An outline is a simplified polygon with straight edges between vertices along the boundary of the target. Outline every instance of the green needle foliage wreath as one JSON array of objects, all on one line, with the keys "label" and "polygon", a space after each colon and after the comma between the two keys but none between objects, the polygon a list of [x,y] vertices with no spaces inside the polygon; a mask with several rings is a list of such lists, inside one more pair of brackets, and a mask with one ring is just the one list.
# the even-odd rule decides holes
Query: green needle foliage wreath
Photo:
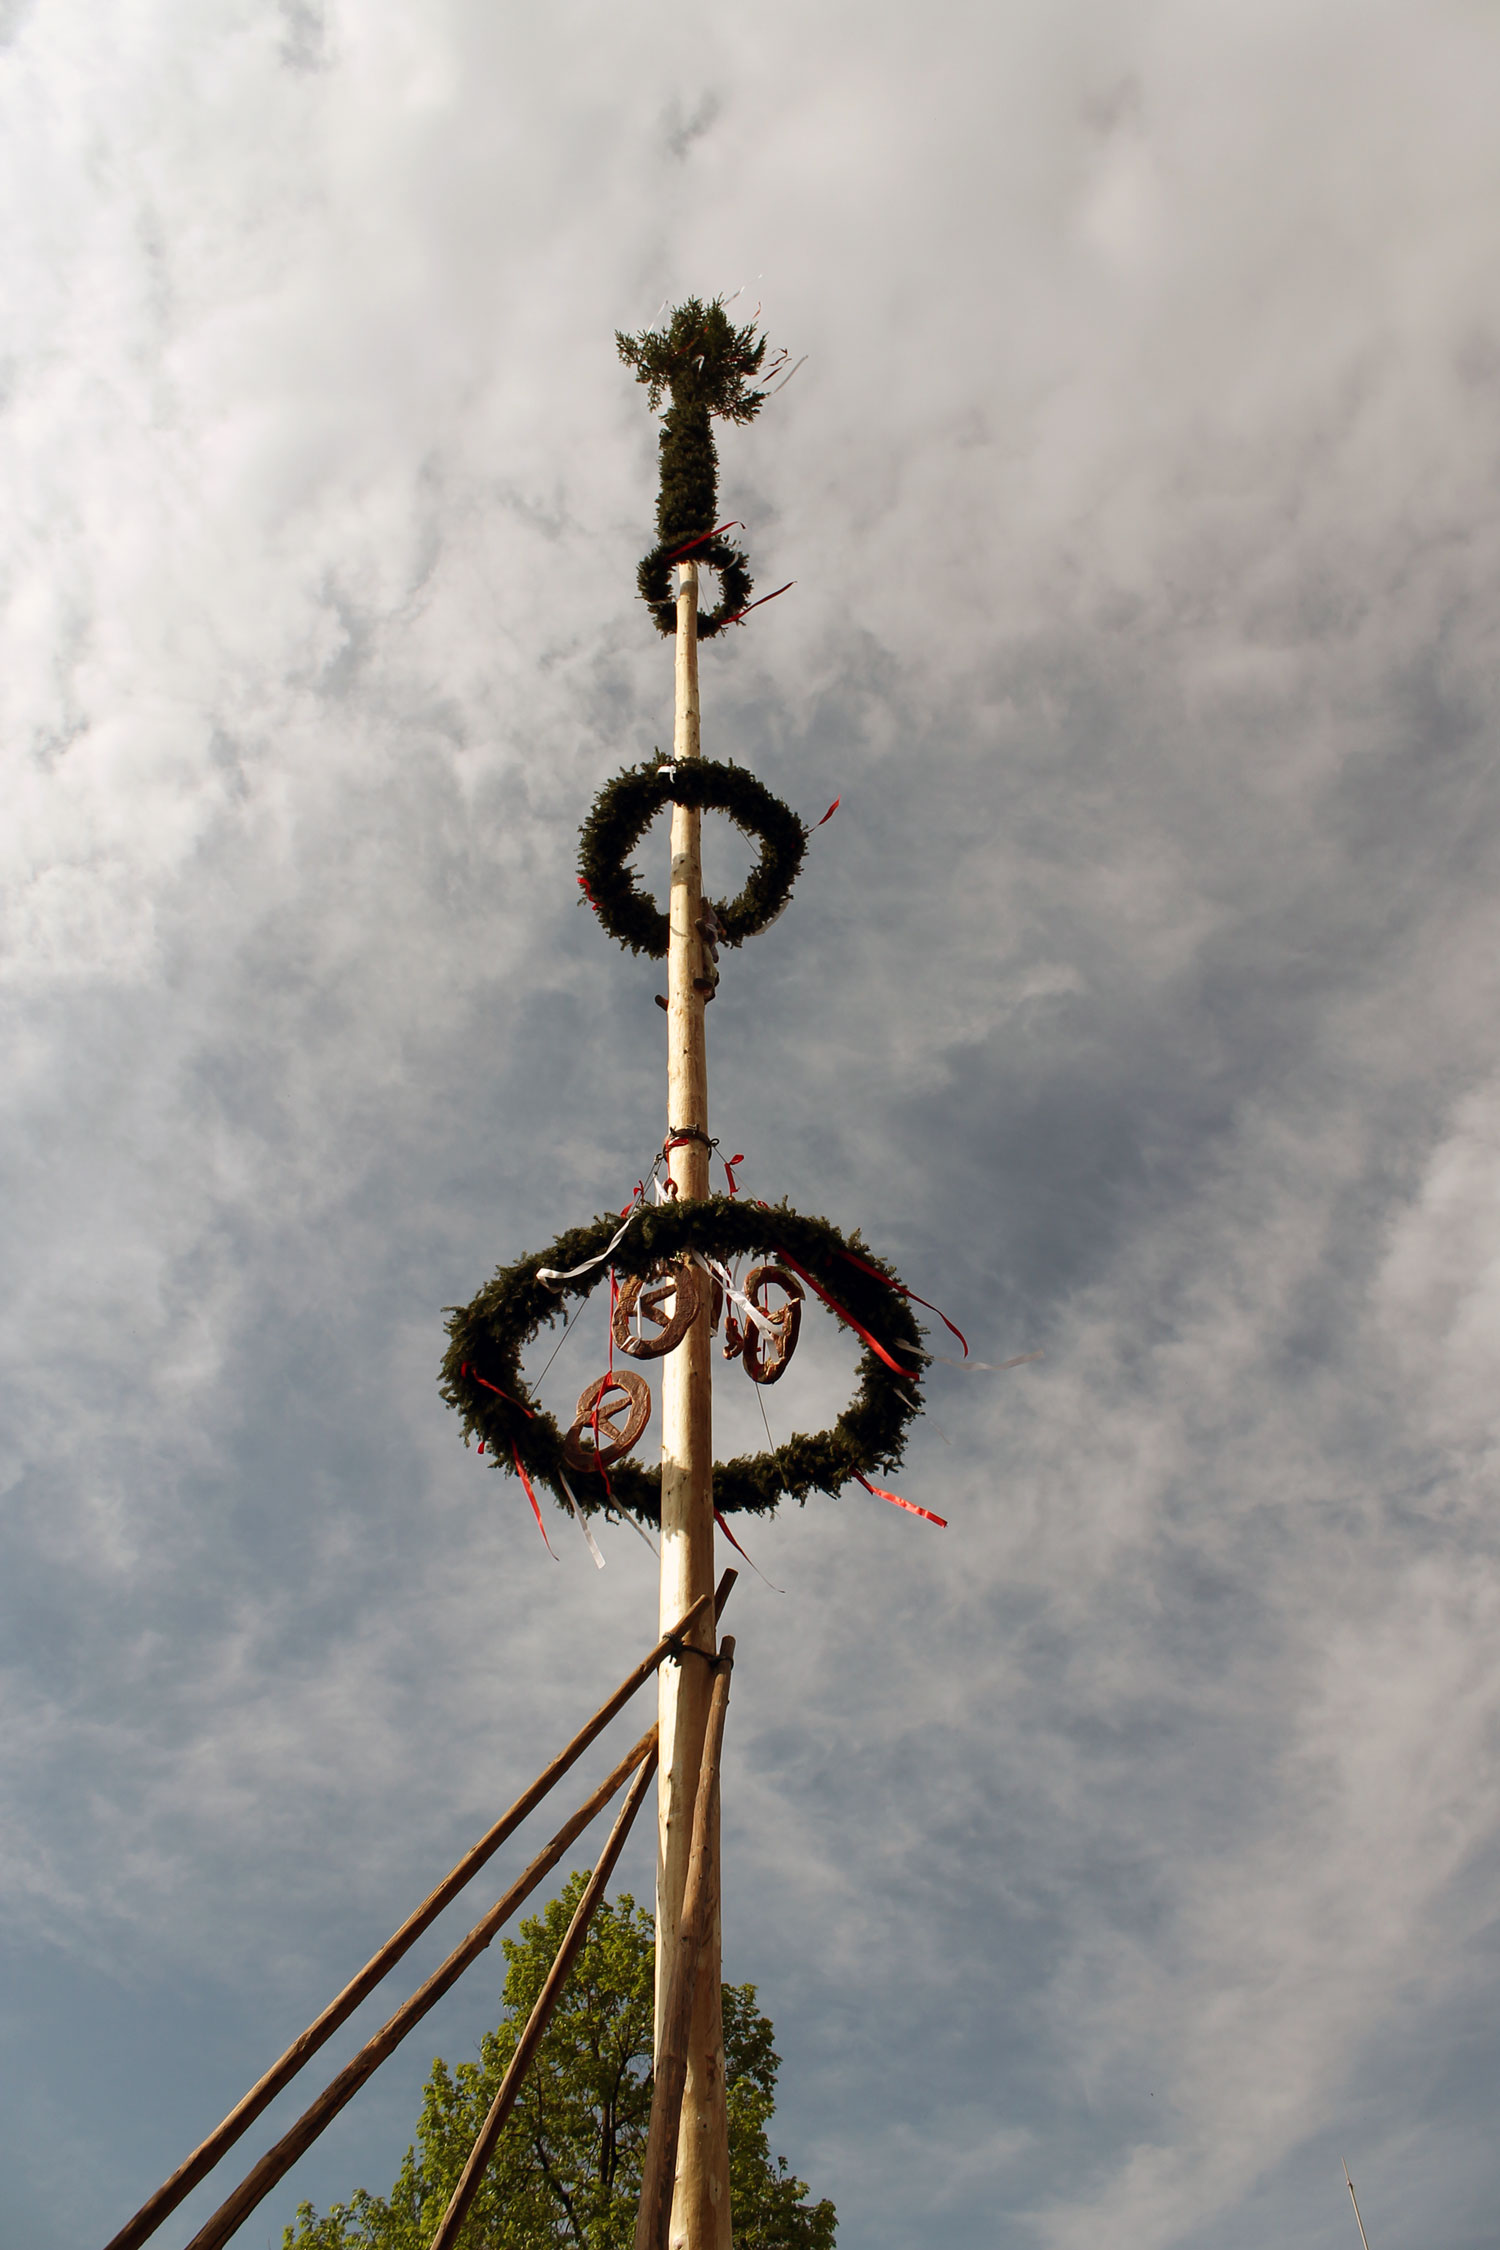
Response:
[{"label": "green needle foliage wreath", "polygon": [[746,424],[758,414],[766,394],[752,387],[768,348],[752,322],[736,329],[717,300],[708,305],[693,297],[674,310],[665,328],[630,336],[616,332],[619,355],[646,387],[652,412],[670,395],[660,439],[660,483],[657,513],[658,545],[640,562],[637,585],[661,633],[670,636],[677,630],[677,611],[671,588],[671,558],[691,543],[694,559],[719,573],[721,598],[713,613],[698,611],[697,638],[711,638],[748,606],[753,588],[745,554],[711,534],[716,527],[718,460],[712,418]]},{"label": "green needle foliage wreath", "polygon": [[659,960],[669,953],[669,922],[652,899],[642,894],[629,863],[644,831],[668,801],[724,812],[746,834],[760,841],[760,859],[735,901],[713,903],[723,943],[736,947],[768,926],[785,907],[803,859],[809,833],[804,823],[751,773],[734,765],[696,759],[674,766],[669,762],[648,763],[622,771],[599,794],[580,833],[579,881],[607,933],[633,951]]},{"label": "green needle foliage wreath", "polygon": [[[899,1466],[908,1424],[921,1409],[915,1385],[929,1357],[896,1275],[855,1234],[846,1239],[831,1223],[790,1209],[715,1197],[642,1207],[608,1261],[618,1273],[645,1275],[654,1263],[692,1250],[721,1259],[786,1254],[818,1281],[911,1375],[897,1375],[867,1346],[862,1353],[856,1395],[831,1429],[714,1466],[714,1505],[721,1512],[773,1513],[783,1495],[802,1501],[816,1488],[836,1497],[846,1483]],[[501,1269],[468,1307],[451,1309],[450,1344],[440,1376],[442,1395],[462,1415],[465,1442],[478,1438],[506,1471],[517,1460],[566,1507],[562,1429],[526,1391],[520,1360],[526,1344],[573,1299],[584,1299],[608,1277],[605,1263],[557,1285],[538,1280],[539,1268],[566,1272],[602,1255],[621,1224],[616,1213],[564,1234],[547,1249]],[[581,1508],[629,1513],[645,1523],[660,1524],[660,1471],[626,1459],[610,1470],[570,1477]]]}]

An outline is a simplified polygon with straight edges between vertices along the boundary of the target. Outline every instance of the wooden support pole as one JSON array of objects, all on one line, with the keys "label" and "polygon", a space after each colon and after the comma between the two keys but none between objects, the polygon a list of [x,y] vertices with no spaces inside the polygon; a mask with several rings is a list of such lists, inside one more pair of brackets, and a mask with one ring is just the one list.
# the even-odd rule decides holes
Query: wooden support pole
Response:
[{"label": "wooden support pole", "polygon": [[[707,1292],[685,1339],[663,1361],[660,1616],[677,1616],[712,1586],[714,1565],[710,1310]],[[697,925],[703,913],[699,810],[674,804],[671,823],[668,980],[668,1130],[694,1135],[670,1151],[670,1174],[680,1198],[701,1199],[710,1192],[704,991],[695,989],[708,963]],[[702,1965],[688,2055],[682,2146],[671,2233],[673,2250],[731,2250],[727,2112],[725,2100],[717,1889],[706,1917]],[[660,1735],[656,2003],[658,2043],[666,1996],[663,1964],[675,1954],[687,1881],[694,1801],[708,1715],[711,1675],[707,1664],[686,1658],[661,1668],[658,1691]],[[679,566],[675,660],[674,760],[685,761],[701,755],[697,633],[698,567],[689,560]],[[709,1656],[716,1645],[712,1621],[706,1616],[687,1638]]]},{"label": "wooden support pole", "polygon": [[429,2250],[451,2250],[485,2174],[496,2144],[587,1935],[587,1931],[651,1781],[655,1759],[653,1754],[643,1765],[612,1828],[525,2027]]},{"label": "wooden support pole", "polygon": [[[720,1761],[735,1642],[731,1635],[723,1643],[715,1671],[693,1815],[691,1851],[683,1911],[673,1952],[666,1962],[667,2001],[658,2020],[653,2098],[633,2250],[667,2250],[674,2184],[682,2170],[683,2101],[693,2021],[705,1940],[717,1900],[717,1840]],[[658,1970],[662,1965],[662,1948],[658,1944]]]},{"label": "wooden support pole", "polygon": [[193,2237],[186,2250],[219,2250],[415,2025],[450,1988],[551,1870],[635,1768],[645,1765],[648,1779],[656,1755],[657,1729],[653,1726],[590,1796],[511,1887],[426,1982],[359,2051]]},{"label": "wooden support pole", "polygon": [[228,2115],[110,2241],[105,2250],[138,2250],[309,2060],[354,2011],[563,1776],[657,1668],[666,1654],[668,1641],[688,1632],[707,1611],[708,1595],[685,1606],[677,1624],[635,1668],[561,1752],[458,1863],[339,1994],[270,2067]]},{"label": "wooden support pole", "polygon": [[1363,2250],[1370,2250],[1365,2233],[1353,2183],[1345,2160],[1344,2165],[1346,2180],[1350,2193]]}]

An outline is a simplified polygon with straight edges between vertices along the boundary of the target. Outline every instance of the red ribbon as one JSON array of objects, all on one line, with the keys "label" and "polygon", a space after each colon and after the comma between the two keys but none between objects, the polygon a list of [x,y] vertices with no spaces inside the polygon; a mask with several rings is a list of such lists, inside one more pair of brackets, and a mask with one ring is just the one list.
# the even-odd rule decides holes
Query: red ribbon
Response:
[{"label": "red ribbon", "polygon": [[751,610],[768,602],[791,588],[796,582],[792,581],[775,590],[772,594],[759,598],[741,610],[730,615],[724,619],[723,623],[741,622]]},{"label": "red ribbon", "polygon": [[909,1381],[920,1380],[920,1370],[902,1367],[868,1330],[834,1298],[818,1282],[783,1246],[778,1251],[779,1257],[797,1273],[829,1308],[843,1321],[857,1332],[891,1370]]},{"label": "red ribbon", "polygon": [[861,1475],[856,1474],[856,1481],[872,1494],[883,1498],[902,1509],[921,1517],[941,1528],[948,1528],[947,1520],[926,1509],[915,1504],[892,1492],[874,1485]]},{"label": "red ribbon", "polygon": [[[530,1418],[535,1419],[533,1411],[522,1400],[517,1399],[478,1374],[476,1370],[472,1370],[474,1380],[508,1402],[516,1405]],[[462,1376],[471,1373],[468,1363],[462,1363],[460,1372]]]},{"label": "red ribbon", "polygon": [[597,915],[599,910],[587,878],[580,875],[576,879],[588,902]]},{"label": "red ribbon", "polygon": [[723,1159],[730,1197],[737,1193],[737,1184],[734,1168],[743,1164],[745,1160],[744,1153],[738,1153],[732,1157]]},{"label": "red ribbon", "polygon": [[839,1254],[892,1291],[935,1312],[948,1330],[961,1344],[965,1357],[969,1355],[969,1346],[962,1332],[939,1308],[904,1285],[894,1280],[848,1250],[841,1249]]},{"label": "red ribbon", "polygon": [[779,1593],[784,1593],[784,1589],[776,1588],[773,1584],[755,1564],[729,1527],[722,1514],[715,1508],[714,1516],[717,1526],[730,1543],[762,1581]]},{"label": "red ribbon", "polygon": [[837,797],[815,826],[824,825],[833,815],[841,803],[841,797]]},{"label": "red ribbon", "polygon": [[731,519],[710,532],[700,535],[685,545],[672,552],[662,559],[669,564],[692,552],[697,548],[732,528],[742,528],[735,519]]},{"label": "red ribbon", "polygon": [[516,1468],[531,1506],[539,1530],[549,1553],[555,1561],[559,1559],[551,1548],[535,1493],[525,1467],[513,1441],[513,1456]]}]

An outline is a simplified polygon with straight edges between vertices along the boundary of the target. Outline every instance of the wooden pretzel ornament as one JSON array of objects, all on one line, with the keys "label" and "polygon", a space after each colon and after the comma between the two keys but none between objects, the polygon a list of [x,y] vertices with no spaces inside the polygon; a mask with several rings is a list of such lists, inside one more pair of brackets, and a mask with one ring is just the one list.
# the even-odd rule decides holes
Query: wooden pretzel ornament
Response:
[{"label": "wooden pretzel ornament", "polygon": [[608,1468],[631,1452],[649,1422],[652,1408],[651,1393],[644,1378],[627,1369],[604,1374],[586,1386],[579,1398],[576,1417],[563,1442],[563,1456],[570,1467],[582,1474]]},{"label": "wooden pretzel ornament", "polygon": [[[770,1320],[773,1329],[769,1335],[754,1322],[747,1321],[740,1349],[746,1374],[758,1385],[769,1385],[779,1380],[794,1353],[798,1337],[804,1291],[800,1282],[789,1270],[772,1262],[753,1266],[746,1277],[745,1293],[750,1303]],[[785,1293],[786,1301],[775,1310],[763,1293],[774,1285]]]},{"label": "wooden pretzel ornament", "polygon": [[[646,1277],[629,1275],[620,1287],[613,1315],[612,1327],[615,1346],[630,1357],[647,1360],[665,1357],[682,1341],[697,1314],[701,1300],[696,1276],[688,1265],[660,1261]],[[662,1332],[654,1337],[639,1333],[633,1322],[641,1316],[653,1323]],[[671,1313],[661,1309],[670,1298]]]}]

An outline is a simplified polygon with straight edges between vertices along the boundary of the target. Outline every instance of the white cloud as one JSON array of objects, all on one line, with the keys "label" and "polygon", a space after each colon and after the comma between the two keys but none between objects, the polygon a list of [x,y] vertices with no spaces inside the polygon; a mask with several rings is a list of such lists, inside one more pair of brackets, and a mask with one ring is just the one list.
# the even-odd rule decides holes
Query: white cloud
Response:
[{"label": "white cloud", "polygon": [[[8,1039],[4,1466],[9,1607],[4,1902],[33,2091],[10,2156],[10,2226],[49,2250],[45,2184],[80,2113],[99,2165],[72,2183],[67,2239],[111,2227],[634,1652],[652,1611],[646,1550],[620,1530],[598,1575],[574,1535],[550,1563],[513,1488],[462,1451],[434,1395],[443,1305],[630,1186],[662,1123],[652,971],[615,955],[573,905],[573,833],[599,780],[663,735],[670,671],[631,594],[650,524],[653,432],[610,340],[684,292],[736,287],[808,365],[722,465],[762,586],[798,586],[706,664],[707,737],[814,816],[841,793],[784,922],[728,966],[712,1025],[715,1116],[749,1154],[745,1185],[861,1225],[997,1359],[1044,1345],[1045,1360],[994,1379],[943,1370],[900,1487],[953,1517],[945,1536],[859,1494],[744,1533],[785,1599],[744,1583],[729,1800],[731,1974],[758,1976],[786,2055],[786,2147],[860,2242],[1038,2240],[1323,2240],[1303,2175],[1347,2122],[1428,2191],[1424,2239],[1460,2250],[1492,2185],[1491,2132],[1434,2073],[1496,1990],[1484,1934],[1493,1854],[1494,731],[1496,28],[1475,8],[1081,7],[880,17],[838,6],[682,23],[667,10],[37,5],[6,20],[0,141],[9,189],[1,972]],[[321,2199],[395,2172],[399,2089],[293,2183]],[[75,2086],[78,2052],[121,2019],[132,2069]],[[216,2029],[184,2078],[182,2016],[208,1990]],[[451,2052],[484,2021],[483,1992],[433,2030]]]}]

